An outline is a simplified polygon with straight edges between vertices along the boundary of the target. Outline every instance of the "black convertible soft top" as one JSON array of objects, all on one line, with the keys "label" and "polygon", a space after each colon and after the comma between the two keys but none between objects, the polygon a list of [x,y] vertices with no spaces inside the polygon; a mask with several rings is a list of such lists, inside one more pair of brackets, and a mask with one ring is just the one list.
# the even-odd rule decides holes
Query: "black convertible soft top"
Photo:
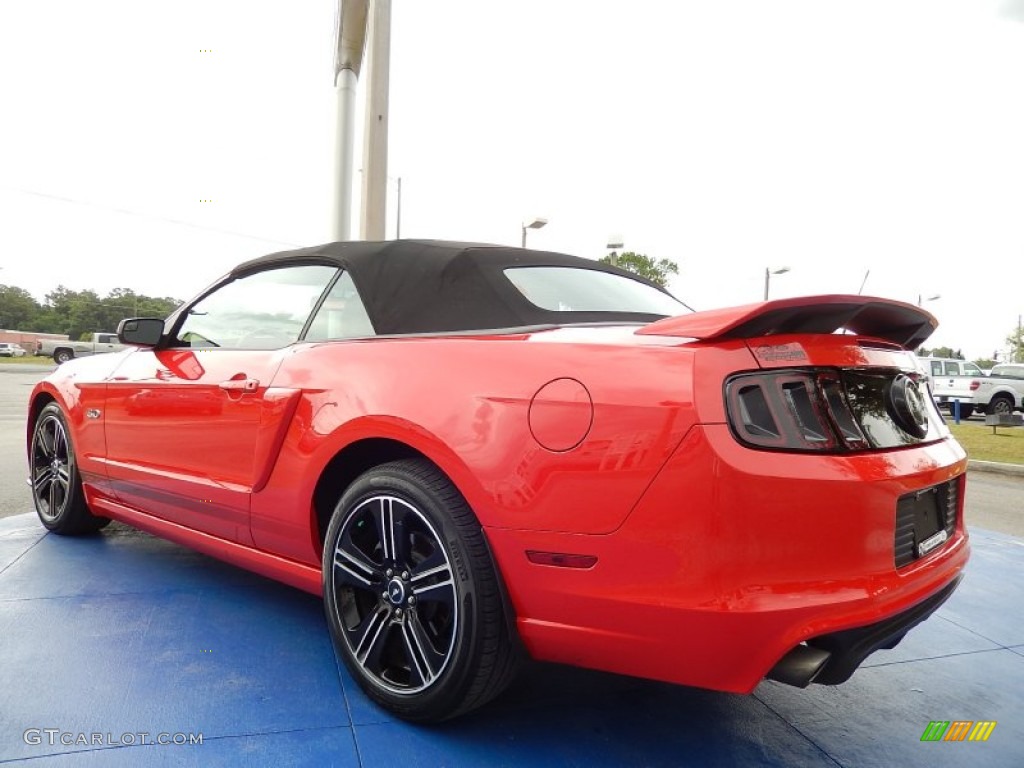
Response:
[{"label": "black convertible soft top", "polygon": [[666,315],[630,312],[558,311],[545,309],[529,302],[504,274],[505,268],[535,266],[571,267],[620,275],[663,291],[660,287],[644,278],[609,265],[565,254],[495,245],[425,240],[339,242],[270,254],[242,264],[230,273],[236,277],[272,266],[303,263],[331,264],[349,272],[378,334],[404,334],[484,330],[600,322],[652,322]]}]

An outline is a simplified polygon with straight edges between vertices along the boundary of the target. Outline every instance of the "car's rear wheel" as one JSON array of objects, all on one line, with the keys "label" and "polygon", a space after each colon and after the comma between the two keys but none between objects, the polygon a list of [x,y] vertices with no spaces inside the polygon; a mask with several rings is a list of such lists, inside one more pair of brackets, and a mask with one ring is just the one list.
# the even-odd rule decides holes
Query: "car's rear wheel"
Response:
[{"label": "car's rear wheel", "polygon": [[329,525],[324,545],[323,570],[325,609],[334,646],[352,675],[371,699],[402,718],[419,722],[440,721],[473,709],[499,693],[513,676],[516,656],[497,576],[479,522],[457,489],[435,466],[423,460],[401,460],[365,471],[341,496]]},{"label": "car's rear wheel", "polygon": [[54,354],[54,359],[57,364],[63,364],[73,359],[74,355],[73,351],[68,349],[58,349]]},{"label": "car's rear wheel", "polygon": [[63,412],[56,403],[50,403],[41,410],[34,427],[30,453],[30,477],[35,508],[42,523],[46,528],[56,533],[70,535],[95,532],[108,524],[110,519],[93,515],[86,504],[72,441]]},{"label": "car's rear wheel", "polygon": [[1013,401],[1008,397],[1004,395],[997,395],[991,399],[986,412],[991,415],[997,415],[1012,414],[1013,410]]}]

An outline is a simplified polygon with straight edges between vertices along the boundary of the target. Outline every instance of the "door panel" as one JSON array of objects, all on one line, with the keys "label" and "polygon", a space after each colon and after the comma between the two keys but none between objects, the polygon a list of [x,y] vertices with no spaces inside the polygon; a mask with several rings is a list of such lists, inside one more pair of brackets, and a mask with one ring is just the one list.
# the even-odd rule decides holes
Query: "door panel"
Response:
[{"label": "door panel", "polygon": [[106,417],[108,475],[119,500],[153,515],[224,538],[249,544],[249,496],[257,478],[256,453],[264,401],[272,378],[287,351],[212,349],[173,349],[158,351],[140,350],[127,358],[108,383]]},{"label": "door panel", "polygon": [[172,317],[160,350],[142,349],[128,356],[108,381],[106,417],[107,473],[119,501],[152,515],[220,537],[251,545],[250,502],[254,488],[265,483],[288,421],[293,413],[300,392],[271,389],[274,376],[338,272],[336,267],[318,264],[298,264],[286,266],[276,265],[229,277]]}]

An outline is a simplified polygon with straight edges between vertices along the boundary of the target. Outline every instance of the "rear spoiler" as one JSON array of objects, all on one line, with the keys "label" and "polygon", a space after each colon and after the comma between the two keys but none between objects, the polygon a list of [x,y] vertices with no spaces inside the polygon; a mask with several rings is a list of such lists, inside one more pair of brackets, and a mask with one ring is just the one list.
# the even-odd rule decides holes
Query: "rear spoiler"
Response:
[{"label": "rear spoiler", "polygon": [[706,340],[743,339],[785,334],[829,334],[843,330],[892,342],[911,350],[920,346],[937,328],[939,322],[933,315],[914,305],[882,298],[853,295],[823,295],[776,300],[667,318],[647,325],[635,332],[640,335],[672,336]]}]

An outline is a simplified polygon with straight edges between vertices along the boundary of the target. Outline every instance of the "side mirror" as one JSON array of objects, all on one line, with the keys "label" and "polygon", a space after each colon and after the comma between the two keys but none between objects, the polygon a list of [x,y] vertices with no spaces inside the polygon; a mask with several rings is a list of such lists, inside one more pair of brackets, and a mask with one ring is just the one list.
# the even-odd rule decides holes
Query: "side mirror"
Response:
[{"label": "side mirror", "polygon": [[145,347],[155,347],[161,340],[164,330],[164,320],[152,318],[132,318],[123,320],[118,324],[117,336],[120,343]]}]

